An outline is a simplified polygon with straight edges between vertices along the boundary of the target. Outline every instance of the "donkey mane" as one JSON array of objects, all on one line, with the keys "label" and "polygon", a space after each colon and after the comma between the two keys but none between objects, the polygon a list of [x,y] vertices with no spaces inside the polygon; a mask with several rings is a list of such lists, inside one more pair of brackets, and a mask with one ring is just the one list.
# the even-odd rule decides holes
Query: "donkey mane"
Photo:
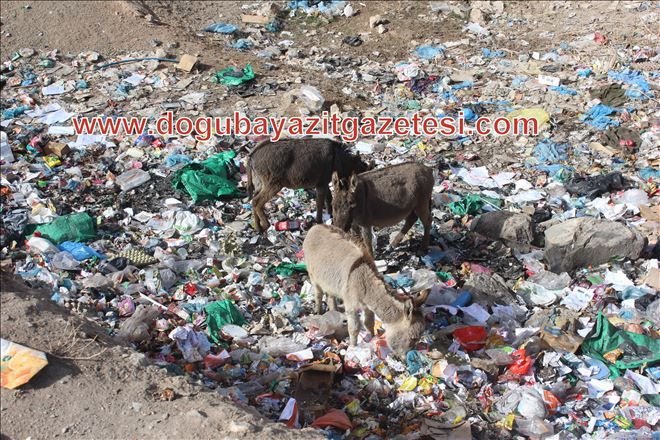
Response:
[{"label": "donkey mane", "polygon": [[360,264],[364,263],[368,264],[372,268],[376,269],[376,267],[373,258],[369,253],[363,242],[358,238],[351,235],[334,226],[330,225],[322,224],[321,226],[325,228],[332,234],[347,241],[348,241],[362,253],[362,256],[355,261],[351,268],[351,270],[356,267]]}]

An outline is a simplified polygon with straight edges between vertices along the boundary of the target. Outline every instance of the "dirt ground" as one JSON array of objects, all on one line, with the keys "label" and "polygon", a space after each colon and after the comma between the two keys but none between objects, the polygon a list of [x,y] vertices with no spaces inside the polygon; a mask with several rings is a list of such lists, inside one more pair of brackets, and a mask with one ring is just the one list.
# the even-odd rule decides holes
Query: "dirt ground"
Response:
[{"label": "dirt ground", "polygon": [[[251,62],[256,73],[286,83],[312,83],[322,91],[328,105],[337,102],[343,106],[364,109],[377,105],[367,93],[345,94],[341,91],[345,84],[327,77],[324,72],[275,63],[265,72],[264,59],[256,56],[254,51],[228,50],[223,35],[215,38],[200,30],[214,22],[241,23],[241,14],[255,13],[263,5],[256,2],[216,1],[201,2],[141,1],[2,1],[0,16],[0,51],[2,60],[9,58],[14,51],[27,47],[37,50],[59,49],[62,53],[74,55],[84,51],[96,51],[106,58],[128,53],[154,52],[158,48],[165,50],[168,56],[179,57],[185,53],[199,55],[201,68],[215,71],[230,66],[242,66]],[[413,49],[426,40],[455,41],[467,37],[463,29],[466,19],[455,14],[443,15],[432,12],[428,1],[369,1],[354,3],[357,13],[351,17],[332,17],[328,20],[298,16],[284,21],[282,33],[267,34],[274,45],[285,39],[292,40],[295,47],[308,54],[313,47],[322,48],[325,58],[337,58],[348,63],[352,58],[363,57],[386,65],[405,60]],[[498,48],[514,52],[531,48],[540,52],[555,48],[562,42],[570,42],[591,32],[607,32],[612,44],[642,44],[654,34],[653,24],[639,22],[636,9],[642,2],[605,1],[601,2],[506,2],[505,11],[514,14],[518,21],[514,28],[504,29],[494,37]],[[248,106],[276,108],[281,98],[279,94],[274,96],[253,96],[243,99]],[[380,34],[369,28],[369,16],[380,15],[389,21],[386,33]],[[364,43],[356,48],[342,42],[345,37],[361,35]],[[224,103],[231,106],[236,100],[231,98]],[[274,2],[283,8],[286,2]],[[162,43],[156,48],[154,39]]]},{"label": "dirt ground", "polygon": [[[31,288],[3,272],[1,302],[1,333],[3,338],[49,353],[49,365],[21,390],[1,390],[1,430],[3,439],[48,438],[246,438],[324,438],[313,430],[291,430],[266,420],[249,408],[240,408],[183,377],[168,375],[164,369],[146,364],[144,356],[112,341],[100,327],[52,303],[49,292]],[[329,102],[337,101],[360,108],[373,106],[367,95],[346,97],[341,91],[343,82],[325,77],[323,72],[293,68],[283,65],[266,72],[263,68],[264,61],[252,52],[227,51],[224,40],[215,41],[200,29],[214,22],[240,23],[240,15],[260,8],[255,2],[176,2],[160,1],[134,2],[60,1],[0,1],[0,55],[4,62],[16,50],[29,47],[39,51],[58,49],[65,54],[93,50],[108,58],[131,53],[154,52],[156,39],[169,55],[178,57],[185,53],[198,54],[203,65],[213,70],[232,65],[253,64],[258,74],[288,82],[296,80],[317,86]],[[451,41],[465,38],[462,28],[466,20],[456,16],[442,17],[431,12],[428,1],[398,1],[394,2],[351,2],[360,13],[350,18],[339,17],[326,23],[318,20],[297,18],[285,21],[283,33],[271,35],[273,43],[288,38],[307,53],[313,46],[328,48],[330,55],[371,58],[383,64],[406,60],[412,49],[426,40]],[[512,35],[504,29],[495,37],[497,48],[515,52],[522,49],[544,51],[597,30],[606,31],[612,43],[643,44],[657,31],[652,24],[639,22],[633,9],[642,2],[506,2],[506,12],[514,12],[523,23]],[[369,32],[369,16],[381,14],[390,21],[387,33]],[[275,106],[282,95],[245,97],[246,105]],[[342,44],[343,37],[369,33],[358,48]],[[174,400],[161,400],[166,388],[173,389]]]}]

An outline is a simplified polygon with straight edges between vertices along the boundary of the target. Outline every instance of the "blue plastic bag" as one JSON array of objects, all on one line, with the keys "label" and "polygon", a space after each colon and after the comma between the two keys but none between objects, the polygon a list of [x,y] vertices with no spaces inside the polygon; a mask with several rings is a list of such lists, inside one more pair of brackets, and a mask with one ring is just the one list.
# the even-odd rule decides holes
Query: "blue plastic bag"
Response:
[{"label": "blue plastic bag", "polygon": [[554,86],[550,87],[551,92],[552,91],[559,92],[557,93],[574,96],[577,95],[577,91],[574,90],[563,86]]},{"label": "blue plastic bag", "polygon": [[90,247],[82,243],[67,241],[61,243],[58,247],[61,251],[65,251],[70,253],[77,261],[83,261],[88,259],[94,257],[101,259],[105,259],[106,258],[103,254],[99,253]]},{"label": "blue plastic bag", "polygon": [[225,23],[214,23],[204,28],[205,33],[206,32],[218,33],[223,34],[231,34],[235,32],[238,28],[234,25]]},{"label": "blue plastic bag", "polygon": [[538,143],[533,152],[534,155],[540,163],[554,163],[566,161],[568,157],[566,153],[567,149],[567,144],[561,144],[548,139],[546,139]]},{"label": "blue plastic bag", "polygon": [[429,60],[434,58],[438,55],[443,54],[445,50],[445,48],[441,46],[423,45],[417,48],[415,52],[417,56],[421,59]]},{"label": "blue plastic bag", "polygon": [[611,113],[616,113],[616,109],[602,104],[597,104],[589,109],[580,119],[587,124],[602,130],[606,129],[610,126],[620,126],[619,122],[608,117]]},{"label": "blue plastic bag", "polygon": [[491,50],[487,48],[482,48],[482,53],[484,57],[489,58],[500,58],[505,57],[505,52],[500,50],[501,51],[497,51]]}]

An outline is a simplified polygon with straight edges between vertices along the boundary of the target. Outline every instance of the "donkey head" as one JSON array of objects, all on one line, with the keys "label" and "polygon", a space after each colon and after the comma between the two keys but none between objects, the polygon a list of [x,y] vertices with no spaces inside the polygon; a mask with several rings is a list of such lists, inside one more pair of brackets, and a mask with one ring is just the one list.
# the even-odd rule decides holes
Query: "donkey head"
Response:
[{"label": "donkey head", "polygon": [[332,175],[333,193],[332,206],[333,224],[346,232],[350,229],[353,220],[354,210],[357,204],[356,192],[358,184],[358,177],[354,174],[349,178],[340,178],[336,171]]},{"label": "donkey head", "polygon": [[407,299],[404,303],[404,310],[403,319],[395,323],[383,324],[385,329],[385,336],[389,347],[401,358],[405,358],[406,354],[414,345],[421,336],[425,329],[425,319],[422,313],[419,309],[425,302],[430,292],[430,289],[426,289],[412,299]]}]

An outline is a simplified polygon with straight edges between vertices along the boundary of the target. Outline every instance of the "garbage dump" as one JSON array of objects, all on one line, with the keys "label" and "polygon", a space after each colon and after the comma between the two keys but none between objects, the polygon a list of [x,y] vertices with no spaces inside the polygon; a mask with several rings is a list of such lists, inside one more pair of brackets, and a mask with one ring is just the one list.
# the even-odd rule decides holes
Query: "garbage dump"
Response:
[{"label": "garbage dump", "polygon": [[[430,438],[657,439],[660,410],[660,244],[660,120],[657,34],[649,35],[660,14],[652,2],[612,2],[610,14],[621,8],[636,17],[634,42],[592,20],[562,41],[551,32],[533,28],[517,2],[424,2],[382,9],[369,2],[296,0],[285,3],[246,4],[241,16],[212,17],[196,34],[240,60],[219,69],[199,66],[210,61],[174,48],[122,54],[66,53],[49,48],[2,53],[1,266],[34,286],[48,286],[52,301],[99,324],[111,336],[144,354],[149,364],[196,383],[293,430],[311,426],[330,439]],[[232,116],[235,110],[253,122],[266,111],[282,116],[390,117],[394,122],[419,115],[458,118],[472,131],[442,136],[392,134],[335,139],[372,170],[333,179],[330,168],[321,187],[271,188],[249,175],[250,154],[278,129],[271,124],[261,133],[230,134],[195,125],[186,133],[156,134],[164,111],[178,117]],[[432,174],[432,194],[405,211],[400,223],[368,222],[366,211],[378,216],[368,196],[349,199],[362,206],[350,227],[330,231],[355,243],[356,267],[368,267],[386,299],[357,309],[345,299],[319,296],[302,244],[316,221],[336,226],[340,194],[358,194],[369,173],[381,173],[384,191],[397,174],[389,169],[412,160]],[[15,389],[49,366],[44,354],[2,339],[2,386]],[[396,309],[400,320],[419,312],[420,332],[405,350],[388,345],[396,329],[385,303]],[[132,117],[146,121],[138,132],[79,133],[80,120],[91,115],[99,125]],[[480,118],[535,125],[537,133],[477,134]],[[340,95],[328,96],[322,82],[273,79],[276,71],[310,71],[339,85]],[[404,41],[398,21],[408,6],[419,14],[416,36]],[[371,44],[376,38],[398,48],[395,58],[384,58]],[[278,106],[248,106],[246,98],[276,95]],[[327,258],[328,280],[342,278],[340,259]],[[254,205],[264,206],[269,228],[255,227]],[[291,36],[300,23],[315,23],[304,31],[311,48]],[[25,377],[12,362],[21,355],[28,356]],[[426,34],[448,23],[457,23],[453,32]],[[350,30],[324,35],[323,27],[343,25]],[[357,250],[364,238],[374,254]],[[327,257],[340,248],[335,245],[318,252]],[[358,96],[364,106],[342,103]],[[561,2],[547,2],[547,8],[566,8]]]}]

